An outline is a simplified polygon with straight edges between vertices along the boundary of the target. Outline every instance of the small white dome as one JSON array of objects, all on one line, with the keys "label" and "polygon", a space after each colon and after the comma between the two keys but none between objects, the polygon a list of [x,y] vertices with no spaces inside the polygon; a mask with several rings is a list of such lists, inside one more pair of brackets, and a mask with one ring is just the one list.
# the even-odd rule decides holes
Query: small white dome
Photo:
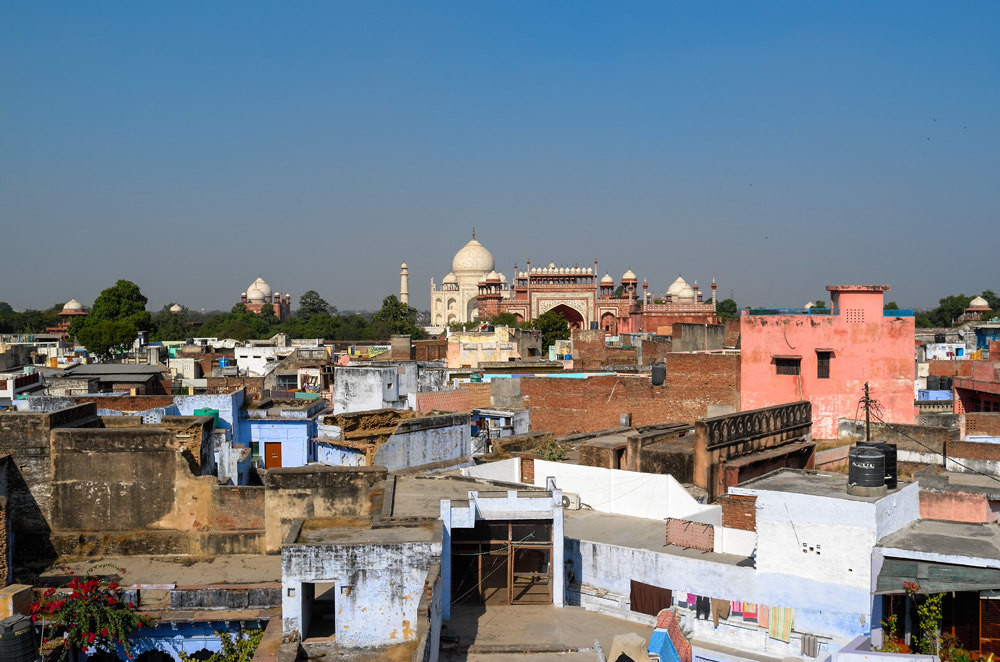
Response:
[{"label": "small white dome", "polygon": [[480,242],[473,238],[456,254],[453,260],[453,273],[482,275],[494,270],[494,257]]},{"label": "small white dome", "polygon": [[74,298],[73,298],[65,304],[62,310],[64,312],[78,312],[83,311],[83,305]]},{"label": "small white dome", "polygon": [[444,284],[457,284],[458,280],[456,276],[453,272],[449,272],[444,278],[442,282]]},{"label": "small white dome", "polygon": [[634,281],[638,279],[636,275],[630,268],[622,275],[622,281]]},{"label": "small white dome", "polygon": [[183,312],[183,308],[178,304],[174,303],[169,309],[170,312],[174,314],[178,314],[182,312]]},{"label": "small white dome", "polygon": [[550,262],[548,266],[549,269],[551,270],[556,268],[556,266],[554,262]]},{"label": "small white dome", "polygon": [[495,271],[491,271],[486,275],[485,279],[487,282],[496,281],[500,280],[499,274]]},{"label": "small white dome", "polygon": [[982,308],[989,309],[989,304],[982,296],[977,296],[971,300],[968,307],[969,309],[978,308]]},{"label": "small white dome", "polygon": [[501,272],[500,274],[499,272],[499,279],[501,283],[506,283],[507,281],[505,274]]},{"label": "small white dome", "polygon": [[271,286],[259,276],[247,289],[247,297],[252,301],[263,301],[269,299],[272,295]]},{"label": "small white dome", "polygon": [[406,269],[408,268],[407,263],[403,262],[401,265],[401,269]]},{"label": "small white dome", "polygon": [[605,273],[607,274],[601,279],[600,284],[603,285],[614,285],[615,281],[614,281],[613,277],[611,277],[609,273]]},{"label": "small white dome", "polygon": [[689,286],[680,290],[680,292],[676,295],[678,299],[683,300],[695,300],[695,295],[694,290]]}]

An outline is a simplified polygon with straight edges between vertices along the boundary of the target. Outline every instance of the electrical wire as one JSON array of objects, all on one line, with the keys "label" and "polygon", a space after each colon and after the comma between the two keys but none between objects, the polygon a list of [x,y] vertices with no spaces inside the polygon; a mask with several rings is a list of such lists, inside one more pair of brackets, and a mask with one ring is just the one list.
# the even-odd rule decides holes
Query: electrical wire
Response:
[{"label": "electrical wire", "polygon": [[[937,455],[938,451],[901,430],[894,424],[885,421],[882,415],[881,407],[876,405],[875,411],[873,414],[879,422],[891,428],[898,434],[910,440],[933,453]],[[1000,478],[977,470],[962,463],[952,458],[945,457],[945,468],[947,471],[947,462],[951,462],[965,469],[969,472],[983,476],[1000,483]]]},{"label": "electrical wire", "polygon": [[514,545],[525,542],[527,540],[534,537],[534,533],[532,532],[523,538],[517,541],[513,541],[504,547],[483,552],[458,553],[452,554],[455,556],[482,556],[507,551]]}]

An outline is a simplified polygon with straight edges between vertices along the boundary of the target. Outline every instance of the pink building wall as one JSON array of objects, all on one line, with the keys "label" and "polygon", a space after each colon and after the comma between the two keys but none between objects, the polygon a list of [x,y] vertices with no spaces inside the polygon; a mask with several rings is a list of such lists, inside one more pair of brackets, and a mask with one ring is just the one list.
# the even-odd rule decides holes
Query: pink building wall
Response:
[{"label": "pink building wall", "polygon": [[[883,292],[889,289],[887,285],[861,285],[857,286],[829,286],[834,315],[753,315],[745,311],[741,318],[741,410],[749,410],[806,399],[812,402],[814,439],[836,439],[838,418],[854,418],[865,382],[869,383],[871,397],[880,401],[887,422],[913,424],[916,414],[914,399],[914,320],[912,316],[887,317],[883,316]],[[777,359],[795,359],[800,361],[800,375],[777,375]],[[832,351],[828,379],[817,378],[818,351]]]}]

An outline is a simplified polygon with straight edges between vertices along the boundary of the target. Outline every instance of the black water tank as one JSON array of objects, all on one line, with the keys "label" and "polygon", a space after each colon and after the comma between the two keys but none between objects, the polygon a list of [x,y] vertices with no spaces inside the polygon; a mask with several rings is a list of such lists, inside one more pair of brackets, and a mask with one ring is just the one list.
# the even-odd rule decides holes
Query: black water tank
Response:
[{"label": "black water tank", "polygon": [[935,334],[934,338],[934,342],[937,343],[942,343],[946,342],[946,338],[945,334]]},{"label": "black water tank", "polygon": [[856,446],[849,451],[849,461],[848,484],[860,487],[881,487],[885,485],[885,459],[882,452],[874,448]]},{"label": "black water tank", "polygon": [[951,391],[953,386],[953,377],[939,377],[939,390],[947,391]]},{"label": "black water tank", "polygon": [[927,376],[927,390],[935,391],[940,389],[940,378],[936,376]]},{"label": "black water tank", "polygon": [[652,363],[652,386],[662,386],[664,383],[666,375],[666,366],[664,362]]},{"label": "black water tank", "polygon": [[897,445],[884,442],[862,442],[858,441],[856,446],[873,448],[881,452],[884,458],[885,480],[885,484],[888,489],[896,489],[898,482],[897,451]]},{"label": "black water tank", "polygon": [[38,653],[33,624],[29,616],[18,615],[9,617],[0,621],[0,660],[7,662],[35,662],[38,658]]}]

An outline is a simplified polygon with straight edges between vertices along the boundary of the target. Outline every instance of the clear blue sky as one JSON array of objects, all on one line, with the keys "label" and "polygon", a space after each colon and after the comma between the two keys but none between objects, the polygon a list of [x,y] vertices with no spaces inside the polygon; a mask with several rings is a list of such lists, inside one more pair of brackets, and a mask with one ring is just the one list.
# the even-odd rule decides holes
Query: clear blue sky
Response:
[{"label": "clear blue sky", "polygon": [[943,295],[1000,289],[998,254],[1000,119],[1000,4],[992,2],[524,2],[291,2],[7,2],[0,7],[0,298],[19,308],[44,307],[76,297],[87,305],[119,277],[138,282],[154,310],[174,300],[192,308],[229,308],[258,273],[281,292],[314,289],[339,308],[377,308],[382,297],[397,290],[399,262],[410,264],[411,304],[427,308],[429,278],[441,279],[473,227],[508,274],[515,262],[600,263],[617,278],[629,266],[660,292],[680,273],[704,286],[713,278],[742,305],[797,306],[824,296],[826,283],[890,283],[889,297],[904,307],[932,306]]}]

